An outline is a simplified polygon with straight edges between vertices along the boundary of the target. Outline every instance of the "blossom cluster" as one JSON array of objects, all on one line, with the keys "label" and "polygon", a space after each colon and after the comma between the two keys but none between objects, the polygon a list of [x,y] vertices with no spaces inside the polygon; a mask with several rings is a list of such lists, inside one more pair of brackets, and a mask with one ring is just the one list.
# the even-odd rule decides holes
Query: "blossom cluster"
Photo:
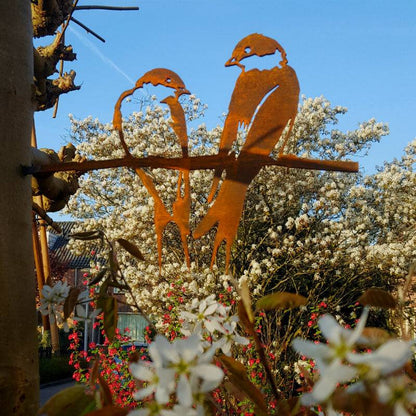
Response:
[{"label": "blossom cluster", "polygon": [[230,315],[231,306],[225,306],[221,303],[215,300],[216,295],[214,294],[200,301],[194,297],[188,310],[180,312],[179,318],[183,321],[181,331],[186,337],[196,333],[201,339],[205,341],[205,346],[213,345],[215,349],[219,349],[226,355],[231,355],[231,346],[235,344],[246,345],[249,343],[248,339],[239,335],[237,331],[238,316],[234,315]]},{"label": "blossom cluster", "polygon": [[[170,342],[163,336],[157,335],[149,347],[150,362],[143,361],[131,364],[130,369],[134,377],[146,383],[145,387],[134,394],[135,400],[143,400],[154,393],[154,398],[145,408],[133,412],[134,415],[149,415],[204,414],[204,395],[217,388],[223,378],[223,372],[219,367],[212,363],[215,353],[219,350],[229,355],[233,344],[239,344],[246,345],[250,342],[236,332],[238,317],[230,314],[230,308],[215,300],[215,295],[211,295],[199,301],[195,298],[187,311],[183,310],[178,314],[181,324],[181,332],[187,338],[177,338]],[[172,393],[175,397],[173,409],[172,405]]]},{"label": "blossom cluster", "polygon": [[[48,315],[52,323],[56,321],[60,324],[64,324],[64,329],[68,332],[68,323],[66,319],[64,319],[64,305],[70,293],[70,286],[65,281],[57,281],[54,286],[44,285],[41,291],[39,310],[43,316]],[[89,290],[80,291],[77,297],[73,319],[77,321],[92,322],[101,311],[97,309],[90,311],[86,308],[85,304],[89,302]]]},{"label": "blossom cluster", "polygon": [[[146,382],[146,386],[134,394],[135,400],[141,400],[154,393],[154,401],[150,402],[145,408],[131,412],[130,415],[151,415],[204,414],[203,406],[204,394],[209,392],[218,386],[223,378],[223,371],[212,362],[215,351],[214,347],[204,350],[198,336],[194,334],[186,339],[178,339],[171,343],[164,336],[158,335],[149,347],[149,354],[152,361],[134,363],[130,364],[130,371],[135,378]],[[164,408],[170,401],[173,392],[177,400],[173,409]]]},{"label": "blossom cluster", "polygon": [[415,341],[406,341],[399,339],[391,339],[372,349],[372,341],[363,334],[369,311],[366,307],[354,330],[343,328],[332,315],[327,314],[322,316],[318,321],[319,329],[328,342],[322,343],[296,338],[293,342],[293,348],[304,357],[312,358],[316,365],[315,369],[319,375],[311,391],[302,395],[301,402],[306,406],[324,405],[331,408],[335,390],[342,389],[345,394],[375,394],[374,400],[392,407],[395,415],[408,415],[408,409],[413,409],[416,404],[416,383],[406,375],[402,368],[409,362],[414,353],[414,347]]}]

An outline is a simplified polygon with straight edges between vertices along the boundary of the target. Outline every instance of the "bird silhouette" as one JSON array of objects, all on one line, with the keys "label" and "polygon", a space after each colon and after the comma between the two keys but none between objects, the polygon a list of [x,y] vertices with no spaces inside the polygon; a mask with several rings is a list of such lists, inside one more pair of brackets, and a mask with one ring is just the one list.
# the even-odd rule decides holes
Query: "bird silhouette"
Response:
[{"label": "bird silhouette", "polygon": [[[172,206],[173,217],[172,219],[176,224],[179,230],[185,257],[188,268],[190,267],[190,258],[187,240],[187,238],[190,234],[190,230],[189,221],[191,205],[191,195],[189,170],[184,171],[179,173],[178,183],[177,188],[176,199]],[[188,137],[185,116],[183,108],[179,102],[179,96],[183,94],[183,92],[178,95],[175,92],[175,96],[169,96],[161,101],[169,106],[172,120],[171,126],[180,142],[183,158],[188,158]],[[182,181],[184,185],[183,197],[181,191]]]},{"label": "bird silhouette", "polygon": [[[124,139],[122,124],[121,104],[124,99],[131,95],[138,89],[149,83],[155,86],[160,85],[174,89],[174,96],[166,97],[162,102],[167,104],[170,108],[172,121],[171,126],[179,140],[182,150],[183,155],[188,155],[188,142],[184,111],[178,100],[181,95],[190,93],[185,87],[184,83],[176,73],[170,70],[162,68],[156,68],[146,73],[136,82],[135,87],[122,93],[116,103],[113,118],[113,128],[118,131],[120,140],[127,157],[132,157],[129,149]],[[157,190],[151,177],[142,168],[135,168],[135,172],[139,177],[154,201],[154,221],[157,240],[159,270],[161,271],[162,261],[162,246],[163,232],[169,222],[175,222],[179,228],[183,247],[188,267],[190,266],[189,253],[187,243],[187,237],[190,233],[189,225],[190,199],[189,172],[180,173],[179,175],[176,199],[173,205],[173,216],[168,212]],[[181,195],[181,186],[183,180],[184,182],[184,196]]]},{"label": "bird silhouette", "polygon": [[[220,142],[219,155],[227,156],[237,136],[239,125],[249,127],[245,142],[237,158],[226,170],[226,175],[215,201],[192,235],[197,239],[208,232],[214,225],[218,224],[211,261],[211,268],[214,263],[219,247],[224,240],[226,244],[226,272],[228,272],[232,244],[236,235],[244,204],[247,188],[262,167],[265,156],[269,156],[279,140],[284,139],[278,154],[281,155],[292,130],[297,110],[299,91],[299,86],[295,71],[287,63],[286,53],[279,43],[273,39],[259,34],[251,34],[240,41],[236,46],[230,59],[226,62],[226,66],[237,65],[242,71],[236,82]],[[274,54],[280,52],[282,59],[280,65],[268,70],[254,69],[247,71],[241,61],[254,55],[261,57]],[[209,203],[213,199],[221,176],[221,169],[216,169],[212,187],[208,197]],[[283,138],[282,135],[288,125],[287,132]]]}]

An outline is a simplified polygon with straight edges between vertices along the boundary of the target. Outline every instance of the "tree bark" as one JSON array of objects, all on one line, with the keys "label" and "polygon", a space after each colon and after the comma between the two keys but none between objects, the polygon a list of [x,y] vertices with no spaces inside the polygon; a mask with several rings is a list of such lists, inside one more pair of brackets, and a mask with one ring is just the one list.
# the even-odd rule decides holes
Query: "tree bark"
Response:
[{"label": "tree bark", "polygon": [[31,240],[31,207],[32,203],[30,176],[24,177],[21,172],[21,165],[31,164],[31,151],[30,142],[33,108],[31,100],[33,73],[32,27],[29,0],[16,0],[10,2],[0,1],[0,133],[2,150],[0,154],[1,177],[0,184],[0,368],[0,399],[2,415],[35,415],[37,410],[39,389],[36,326],[34,264]]}]

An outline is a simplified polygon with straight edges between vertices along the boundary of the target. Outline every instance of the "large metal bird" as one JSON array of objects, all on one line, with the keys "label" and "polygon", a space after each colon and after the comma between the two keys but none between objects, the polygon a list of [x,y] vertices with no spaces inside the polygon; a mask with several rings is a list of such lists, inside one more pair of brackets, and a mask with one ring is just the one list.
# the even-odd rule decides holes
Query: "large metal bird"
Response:
[{"label": "large metal bird", "polygon": [[[155,86],[160,85],[174,89],[174,96],[170,96],[161,101],[168,105],[171,111],[172,127],[179,140],[182,150],[183,156],[188,154],[187,134],[184,111],[178,100],[181,95],[189,93],[180,77],[172,71],[164,68],[156,68],[146,73],[136,82],[135,87],[122,93],[119,98],[116,104],[113,119],[113,127],[118,131],[121,142],[127,156],[131,157],[129,149],[124,139],[122,124],[121,104],[124,99],[131,95],[138,89],[149,83]],[[162,246],[163,232],[169,222],[175,222],[179,229],[182,243],[188,267],[190,266],[189,253],[187,243],[187,237],[190,233],[189,226],[190,200],[189,177],[189,172],[180,173],[178,181],[177,197],[173,207],[173,216],[168,212],[157,190],[151,177],[142,169],[136,167],[135,172],[139,177],[154,201],[154,221],[157,240],[159,270],[161,270],[162,260]],[[184,182],[184,197],[181,196],[181,185],[182,179]]]},{"label": "large metal bird", "polygon": [[[230,59],[226,62],[226,66],[238,65],[242,71],[236,82],[220,142],[219,155],[227,155],[236,139],[239,126],[250,126],[245,142],[236,160],[226,171],[226,176],[215,200],[193,234],[194,238],[199,238],[210,230],[216,223],[218,226],[213,249],[211,267],[214,263],[219,246],[225,239],[226,247],[226,273],[228,269],[232,244],[235,238],[244,204],[245,196],[248,186],[260,170],[264,156],[269,156],[279,140],[283,140],[279,152],[280,156],[290,135],[297,111],[299,92],[299,86],[295,71],[287,64],[286,53],[279,43],[268,37],[258,34],[252,34],[241,40],[236,46]],[[275,54],[278,50],[282,58],[278,65],[269,70],[254,69],[247,71],[241,61],[254,55],[261,57],[267,55]],[[215,194],[222,171],[218,169],[215,173],[214,182],[208,200],[211,201]],[[286,135],[282,137],[287,126]]]}]

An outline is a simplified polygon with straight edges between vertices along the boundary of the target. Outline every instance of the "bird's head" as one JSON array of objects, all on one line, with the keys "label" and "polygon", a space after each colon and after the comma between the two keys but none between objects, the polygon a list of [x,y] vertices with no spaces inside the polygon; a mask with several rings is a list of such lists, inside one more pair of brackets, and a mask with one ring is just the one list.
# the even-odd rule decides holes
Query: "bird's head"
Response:
[{"label": "bird's head", "polygon": [[239,66],[243,71],[246,67],[240,63],[242,60],[251,56],[255,55],[260,57],[273,54],[278,50],[281,54],[282,58],[281,65],[287,65],[286,53],[282,46],[278,42],[271,38],[260,34],[254,33],[244,38],[238,43],[233,51],[231,58],[225,63],[226,67],[235,65]]},{"label": "bird's head", "polygon": [[151,84],[154,86],[160,85],[171,88],[175,90],[175,95],[178,97],[184,94],[190,94],[181,78],[174,72],[168,69],[162,68],[156,68],[151,70],[146,73],[139,79],[137,81],[135,85],[135,89],[141,88],[145,84]]}]

